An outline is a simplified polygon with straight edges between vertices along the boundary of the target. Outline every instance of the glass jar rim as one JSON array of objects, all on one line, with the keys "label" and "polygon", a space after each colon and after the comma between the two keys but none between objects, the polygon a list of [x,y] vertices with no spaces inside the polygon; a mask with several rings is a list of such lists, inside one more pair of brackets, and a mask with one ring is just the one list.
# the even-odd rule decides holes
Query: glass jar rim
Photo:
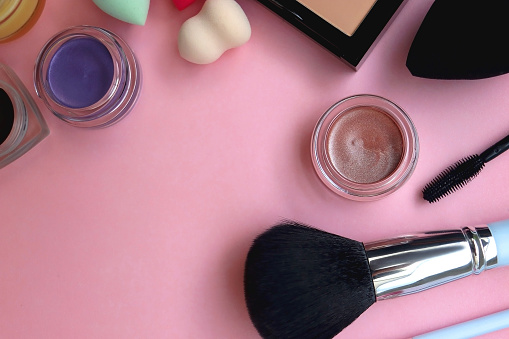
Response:
[{"label": "glass jar rim", "polygon": [[0,4],[0,25],[15,13],[15,12],[18,8],[22,0],[8,0]]}]

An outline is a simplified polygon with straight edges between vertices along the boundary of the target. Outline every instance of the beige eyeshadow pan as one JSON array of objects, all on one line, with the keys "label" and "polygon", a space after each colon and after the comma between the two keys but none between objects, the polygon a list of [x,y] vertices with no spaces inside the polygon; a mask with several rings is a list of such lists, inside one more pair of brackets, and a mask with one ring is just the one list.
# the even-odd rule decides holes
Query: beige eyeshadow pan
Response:
[{"label": "beige eyeshadow pan", "polygon": [[347,35],[352,36],[375,4],[377,0],[296,0],[300,3],[304,5],[318,15],[323,19]]}]

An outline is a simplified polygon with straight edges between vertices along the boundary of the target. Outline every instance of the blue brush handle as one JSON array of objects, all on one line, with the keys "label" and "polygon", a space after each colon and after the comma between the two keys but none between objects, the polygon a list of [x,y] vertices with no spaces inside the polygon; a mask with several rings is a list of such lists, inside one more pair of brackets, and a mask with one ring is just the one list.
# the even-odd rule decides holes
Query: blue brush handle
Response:
[{"label": "blue brush handle", "polygon": [[495,240],[497,251],[498,266],[504,266],[509,265],[509,220],[506,220],[497,222],[489,224],[488,226],[492,235]]},{"label": "blue brush handle", "polygon": [[505,310],[500,312],[455,325],[414,337],[414,339],[466,339],[471,338],[499,330],[509,327],[509,310]]}]

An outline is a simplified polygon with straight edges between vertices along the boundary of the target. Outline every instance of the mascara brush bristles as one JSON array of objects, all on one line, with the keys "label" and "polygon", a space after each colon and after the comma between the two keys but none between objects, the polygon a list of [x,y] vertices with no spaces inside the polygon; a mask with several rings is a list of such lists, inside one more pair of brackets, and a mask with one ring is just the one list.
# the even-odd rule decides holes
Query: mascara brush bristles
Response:
[{"label": "mascara brush bristles", "polygon": [[477,176],[484,167],[485,163],[479,155],[472,155],[462,159],[453,165],[449,167],[437,176],[423,188],[423,198],[431,203],[435,202],[461,188]]}]

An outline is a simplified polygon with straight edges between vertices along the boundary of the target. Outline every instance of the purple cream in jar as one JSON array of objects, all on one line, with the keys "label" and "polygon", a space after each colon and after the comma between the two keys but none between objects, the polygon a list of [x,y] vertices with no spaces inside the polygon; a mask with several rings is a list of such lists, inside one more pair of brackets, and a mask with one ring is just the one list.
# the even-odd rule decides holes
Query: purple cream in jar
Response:
[{"label": "purple cream in jar", "polygon": [[133,52],[125,42],[113,33],[98,27],[88,26],[74,26],[56,35],[47,42],[39,54],[36,64],[34,79],[37,94],[45,103],[48,108],[60,119],[74,126],[81,127],[107,127],[117,122],[127,115],[132,109],[137,100],[141,86],[141,71]]},{"label": "purple cream in jar", "polygon": [[49,62],[47,77],[49,86],[51,91],[60,104],[72,108],[82,108],[90,106],[99,101],[108,91],[113,80],[114,70],[112,58],[108,50],[102,43],[95,39],[89,38],[76,38],[66,42],[58,49]]}]

